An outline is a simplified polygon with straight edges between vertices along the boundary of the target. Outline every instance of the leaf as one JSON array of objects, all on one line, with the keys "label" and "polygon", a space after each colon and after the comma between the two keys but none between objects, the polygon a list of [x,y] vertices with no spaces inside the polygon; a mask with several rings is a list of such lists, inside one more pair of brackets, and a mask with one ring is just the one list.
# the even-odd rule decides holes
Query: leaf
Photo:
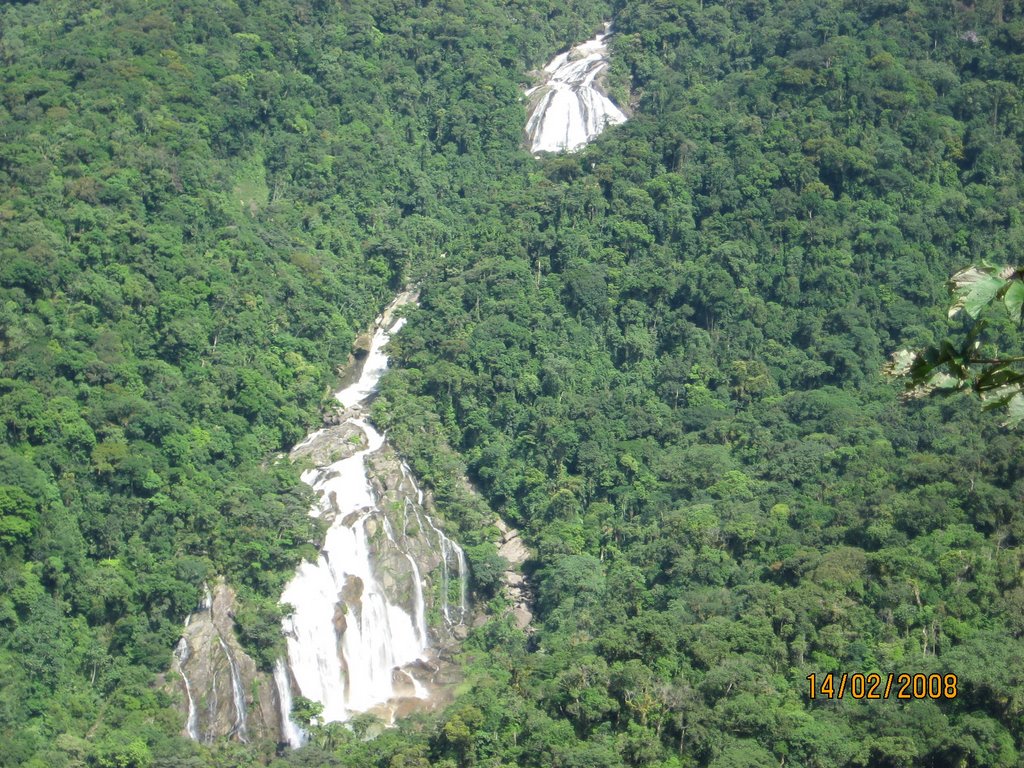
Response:
[{"label": "leaf", "polygon": [[1003,397],[1006,398],[1005,388],[1009,386],[1019,386],[1024,384],[1024,375],[1011,369],[991,366],[983,370],[976,378],[973,385],[975,391],[985,396],[989,396],[993,393],[1003,392]]},{"label": "leaf", "polygon": [[1024,310],[1024,283],[1019,280],[1014,280],[1008,288],[1003,296],[1003,301],[1010,316],[1015,322],[1020,323],[1024,320],[1022,313]]},{"label": "leaf", "polygon": [[949,311],[949,318],[954,317],[961,309],[965,310],[970,317],[977,318],[983,308],[992,301],[1003,286],[1005,281],[978,267],[972,266],[957,273],[950,279],[951,287],[955,300]]},{"label": "leaf", "polygon": [[1007,419],[1003,423],[1004,427],[1016,428],[1024,419],[1024,393],[1018,392],[1010,398],[1007,404]]}]

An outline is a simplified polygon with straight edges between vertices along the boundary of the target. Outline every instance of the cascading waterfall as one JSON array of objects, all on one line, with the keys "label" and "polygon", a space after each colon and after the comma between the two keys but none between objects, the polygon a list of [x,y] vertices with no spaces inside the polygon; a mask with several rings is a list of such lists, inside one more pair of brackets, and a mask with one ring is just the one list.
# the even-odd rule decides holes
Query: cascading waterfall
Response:
[{"label": "cascading waterfall", "polygon": [[525,127],[533,152],[572,152],[590,142],[608,126],[626,122],[627,116],[603,91],[599,77],[608,67],[606,39],[610,30],[610,24],[605,23],[605,32],[558,55],[544,68],[547,78],[546,83],[527,90],[526,95],[540,94]]},{"label": "cascading waterfall", "polygon": [[[190,682],[183,666],[188,662],[190,655],[190,650],[184,635],[179,641],[174,652],[174,656],[178,671],[182,678],[186,692],[188,704],[188,708],[186,724],[186,731],[191,740],[199,741],[198,718],[198,711]],[[189,616],[186,621],[186,627],[188,624]]]},{"label": "cascading waterfall", "polygon": [[285,660],[278,658],[274,670],[274,680],[278,695],[278,701],[282,730],[281,739],[293,746],[300,746],[305,740],[305,732],[291,720],[291,710],[293,702],[292,692],[292,685]]},{"label": "cascading waterfall", "polygon": [[[438,550],[441,554],[442,576],[442,614],[449,625],[463,623],[467,610],[467,597],[468,571],[464,552],[461,547],[444,534],[429,515],[425,513],[421,514],[419,510],[423,503],[423,492],[418,486],[407,465],[403,461],[401,468],[403,477],[417,491],[418,507],[411,507],[421,529],[425,518],[428,527],[436,536]],[[452,559],[455,559],[456,573],[459,583],[459,615],[457,620],[452,619],[449,603],[450,565]],[[407,505],[407,515],[409,510],[409,505]]]},{"label": "cascading waterfall", "polygon": [[[280,598],[293,609],[283,623],[288,658],[279,662],[274,674],[283,721],[282,737],[295,747],[303,744],[304,731],[289,718],[293,692],[323,704],[321,722],[346,721],[355,713],[367,711],[413,692],[414,698],[427,698],[429,692],[408,665],[428,659],[430,642],[426,620],[424,581],[404,530],[400,538],[385,511],[378,507],[365,460],[384,446],[384,437],[365,421],[349,412],[347,422],[365,435],[366,447],[350,456],[304,472],[301,478],[315,490],[319,500],[309,513],[315,517],[334,515],[316,563],[302,562]],[[359,380],[334,395],[347,411],[357,410],[375,393],[378,381],[387,368],[388,358],[383,349],[392,334],[401,328],[404,318],[390,325],[382,319],[374,335]],[[435,532],[446,582],[449,560],[456,560],[461,585],[458,623],[466,616],[465,555],[424,512],[428,527]],[[397,574],[378,562],[382,545],[409,564],[409,574]],[[400,605],[395,593],[405,587],[410,606]],[[322,429],[299,444],[305,447],[323,433]],[[446,584],[444,614],[451,624]]]},{"label": "cascading waterfall", "polygon": [[235,719],[233,729],[229,735],[237,735],[240,741],[247,742],[247,710],[241,676],[236,660],[222,637],[218,635],[217,639],[221,649],[227,659],[235,713]]}]

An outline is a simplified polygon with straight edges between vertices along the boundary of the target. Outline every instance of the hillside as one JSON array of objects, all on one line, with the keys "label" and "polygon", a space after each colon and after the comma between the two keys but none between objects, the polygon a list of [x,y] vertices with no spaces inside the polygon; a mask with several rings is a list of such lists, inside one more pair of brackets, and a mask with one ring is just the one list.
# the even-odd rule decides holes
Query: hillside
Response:
[{"label": "hillside", "polygon": [[[1024,749],[1024,461],[1021,439],[964,397],[903,403],[879,370],[892,350],[934,343],[948,332],[942,281],[957,268],[981,260],[1014,263],[1023,249],[1024,15],[1018,3],[798,2],[332,2],[131,0],[93,5],[45,0],[0,9],[0,575],[0,766],[665,766],[1018,766]],[[266,667],[281,650],[277,597],[316,532],[296,469],[272,460],[305,434],[356,335],[406,282],[421,286],[421,303],[390,347],[395,361],[373,415],[461,532],[477,602],[502,610],[490,509],[520,530],[536,555],[527,567],[538,596],[532,634],[499,617],[470,633],[461,661],[467,679],[448,710],[360,741],[368,723],[314,729],[310,746],[277,756],[274,743],[197,745],[181,737],[181,716],[157,683],[205,580],[222,573],[240,590],[239,636]],[[611,93],[630,97],[633,117],[579,154],[533,159],[523,146],[527,73],[594,31],[613,18]],[[837,672],[956,674],[955,699],[809,701],[806,676]],[[1016,353],[1018,330],[1008,324],[987,331]]]}]

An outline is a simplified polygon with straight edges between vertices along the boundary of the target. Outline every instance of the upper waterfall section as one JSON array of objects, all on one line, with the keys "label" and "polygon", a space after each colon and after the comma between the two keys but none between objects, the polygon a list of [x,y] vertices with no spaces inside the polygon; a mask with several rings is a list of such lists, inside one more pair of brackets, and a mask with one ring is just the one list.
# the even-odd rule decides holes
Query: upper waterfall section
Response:
[{"label": "upper waterfall section", "polygon": [[532,152],[573,152],[596,138],[608,126],[624,123],[628,117],[604,92],[601,76],[609,66],[606,42],[611,24],[605,23],[605,32],[556,56],[544,69],[546,82],[528,90],[525,96],[534,98],[526,129]]}]

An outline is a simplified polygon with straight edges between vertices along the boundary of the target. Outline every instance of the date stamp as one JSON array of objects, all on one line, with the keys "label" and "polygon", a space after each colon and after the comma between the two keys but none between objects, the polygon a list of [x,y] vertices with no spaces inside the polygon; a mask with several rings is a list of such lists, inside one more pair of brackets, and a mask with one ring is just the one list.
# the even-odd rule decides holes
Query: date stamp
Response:
[{"label": "date stamp", "polygon": [[806,679],[809,684],[809,696],[810,700],[851,698],[858,700],[876,700],[893,698],[904,700],[927,699],[955,699],[959,692],[957,675],[890,673],[884,675],[877,673],[836,673],[824,675],[809,674]]}]

